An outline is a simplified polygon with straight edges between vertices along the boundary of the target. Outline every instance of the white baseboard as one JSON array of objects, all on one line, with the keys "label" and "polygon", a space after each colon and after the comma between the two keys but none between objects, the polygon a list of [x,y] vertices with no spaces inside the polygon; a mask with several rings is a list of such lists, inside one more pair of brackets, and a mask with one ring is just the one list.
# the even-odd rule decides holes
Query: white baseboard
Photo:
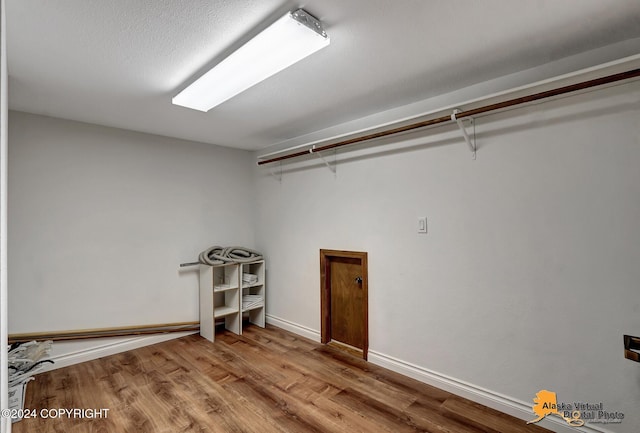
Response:
[{"label": "white baseboard", "polygon": [[134,349],[178,338],[195,333],[196,332],[173,332],[157,335],[135,337],[126,337],[114,342],[111,338],[108,344],[102,343],[96,338],[96,345],[89,348],[87,348],[74,352],[66,353],[50,358],[55,364],[44,364],[43,368],[40,372],[48,371],[88,361]]},{"label": "white baseboard", "polygon": [[[427,369],[401,360],[374,350],[368,349],[368,361],[374,364],[444,390],[523,420],[527,421],[535,418],[532,409],[532,403],[525,402]],[[548,417],[537,424],[557,433],[615,433],[607,429],[588,425],[579,428],[570,426],[563,421],[552,417]],[[268,323],[320,343],[321,337],[320,332],[284,319],[267,314],[266,319]]]},{"label": "white baseboard", "polygon": [[286,330],[310,339],[317,342],[321,342],[321,336],[320,332],[312,329],[278,317],[272,315],[266,314],[266,322],[273,325]]},{"label": "white baseboard", "polygon": [[[375,364],[433,386],[523,420],[535,419],[532,409],[532,404],[453,378],[369,349],[368,354],[368,361]],[[570,426],[564,422],[554,417],[548,417],[537,424],[543,427],[558,433],[574,433],[578,432],[591,433],[614,433],[607,429],[586,425],[579,428]]]}]

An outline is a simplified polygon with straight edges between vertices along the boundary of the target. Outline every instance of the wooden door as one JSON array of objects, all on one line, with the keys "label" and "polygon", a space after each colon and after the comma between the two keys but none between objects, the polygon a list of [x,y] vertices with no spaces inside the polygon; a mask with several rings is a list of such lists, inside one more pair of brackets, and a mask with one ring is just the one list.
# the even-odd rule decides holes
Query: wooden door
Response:
[{"label": "wooden door", "polygon": [[367,253],[346,251],[328,250],[320,250],[321,280],[322,343],[336,342],[345,344],[355,349],[366,359],[368,347],[368,294]]}]

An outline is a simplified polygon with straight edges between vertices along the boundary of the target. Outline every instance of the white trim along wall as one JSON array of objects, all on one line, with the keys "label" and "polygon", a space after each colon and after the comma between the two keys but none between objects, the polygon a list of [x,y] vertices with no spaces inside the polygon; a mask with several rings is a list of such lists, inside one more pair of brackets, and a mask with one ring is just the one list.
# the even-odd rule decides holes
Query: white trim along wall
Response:
[{"label": "white trim along wall", "polygon": [[[368,361],[372,363],[438,388],[469,399],[476,402],[524,420],[534,419],[532,415],[531,404],[502,395],[466,382],[460,381],[456,379],[372,350],[368,350]],[[321,336],[319,331],[273,316],[267,315],[267,323],[281,328],[319,343]],[[588,426],[580,428],[570,427],[560,421],[551,417],[540,422],[539,425],[553,431],[564,433],[578,432],[593,433],[597,432],[604,433],[609,433],[611,430],[595,428]]]},{"label": "white trim along wall", "polygon": [[[7,207],[8,159],[8,86],[6,40],[6,27],[5,0],[0,0],[0,111],[0,409],[8,409],[8,345],[7,341],[8,329],[8,284],[7,273],[8,269],[7,240]],[[0,429],[2,433],[11,433],[11,424],[7,418],[3,417],[0,420]]]}]

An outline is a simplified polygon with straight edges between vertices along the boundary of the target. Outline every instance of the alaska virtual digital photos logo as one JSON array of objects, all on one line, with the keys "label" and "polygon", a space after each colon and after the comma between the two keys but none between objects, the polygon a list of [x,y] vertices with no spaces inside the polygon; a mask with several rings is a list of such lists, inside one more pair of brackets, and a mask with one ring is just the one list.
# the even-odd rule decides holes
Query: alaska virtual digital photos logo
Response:
[{"label": "alaska virtual digital photos logo", "polygon": [[570,425],[576,427],[584,426],[586,421],[593,423],[620,423],[624,418],[624,413],[616,411],[606,411],[602,402],[596,403],[575,402],[571,403],[558,403],[556,393],[548,390],[541,390],[536,395],[532,409],[533,413],[538,417],[534,420],[528,421],[527,424],[536,423],[540,421],[549,415],[559,416]]}]

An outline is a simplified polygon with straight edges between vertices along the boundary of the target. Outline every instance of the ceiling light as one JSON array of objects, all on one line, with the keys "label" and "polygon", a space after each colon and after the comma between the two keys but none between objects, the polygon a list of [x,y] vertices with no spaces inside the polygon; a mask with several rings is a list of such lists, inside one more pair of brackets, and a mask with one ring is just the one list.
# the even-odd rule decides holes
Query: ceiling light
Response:
[{"label": "ceiling light", "polygon": [[171,99],[174,104],[205,112],[328,45],[331,40],[324,31],[321,22],[301,8],[285,15],[227,57]]}]

